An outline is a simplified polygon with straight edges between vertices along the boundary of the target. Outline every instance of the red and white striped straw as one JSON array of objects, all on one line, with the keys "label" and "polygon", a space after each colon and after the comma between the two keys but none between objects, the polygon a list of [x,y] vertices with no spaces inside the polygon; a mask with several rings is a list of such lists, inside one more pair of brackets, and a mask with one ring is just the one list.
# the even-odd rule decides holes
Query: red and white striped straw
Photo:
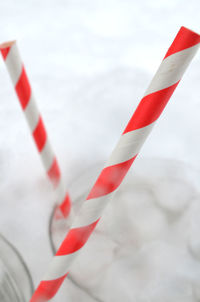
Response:
[{"label": "red and white striped straw", "polygon": [[129,122],[112,154],[89,194],[71,228],[54,257],[44,278],[40,283],[37,289],[30,300],[32,302],[42,302],[47,301],[54,297],[62,283],[68,274],[70,266],[73,262],[95,228],[100,218],[105,207],[111,199],[124,178],[136,157],[145,140],[149,134],[181,79],[183,74],[199,47],[200,39],[199,35],[182,26],[175,39],[164,58],[157,72],[135,112]]},{"label": "red and white striped straw", "polygon": [[0,45],[0,49],[12,82],[14,86],[16,92],[20,103],[31,131],[34,140],[42,161],[45,170],[49,178],[57,192],[59,200],[58,203],[59,205],[57,213],[61,217],[68,217],[71,209],[71,203],[70,198],[68,193],[66,194],[61,176],[61,174],[57,159],[54,153],[49,140],[41,115],[37,107],[36,101],[33,93],[22,61],[20,55],[16,42],[17,41],[11,41]]}]

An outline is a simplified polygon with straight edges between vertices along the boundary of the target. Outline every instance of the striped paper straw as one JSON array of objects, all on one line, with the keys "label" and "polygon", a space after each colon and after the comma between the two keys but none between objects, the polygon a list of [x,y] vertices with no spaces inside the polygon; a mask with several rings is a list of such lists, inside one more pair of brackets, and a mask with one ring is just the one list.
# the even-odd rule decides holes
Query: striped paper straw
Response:
[{"label": "striped paper straw", "polygon": [[70,266],[73,262],[95,228],[100,218],[105,207],[111,199],[124,178],[136,157],[145,140],[149,134],[174,91],[187,67],[198,49],[200,41],[200,36],[182,26],[174,41],[168,51],[150,85],[136,110],[129,122],[112,154],[89,194],[72,226],[53,259],[45,276],[39,285],[30,302],[42,302],[47,301],[54,297],[62,283],[68,274]]},{"label": "striped paper straw", "polygon": [[11,41],[0,45],[0,49],[12,82],[13,84],[20,103],[29,126],[34,140],[47,175],[54,187],[58,191],[58,195],[60,199],[58,203],[59,205],[57,213],[57,217],[66,217],[69,215],[71,208],[71,203],[70,198],[68,193],[66,194],[61,176],[61,174],[57,159],[53,150],[50,143],[41,115],[37,107],[36,101],[32,90],[22,61],[19,52],[16,41]]}]

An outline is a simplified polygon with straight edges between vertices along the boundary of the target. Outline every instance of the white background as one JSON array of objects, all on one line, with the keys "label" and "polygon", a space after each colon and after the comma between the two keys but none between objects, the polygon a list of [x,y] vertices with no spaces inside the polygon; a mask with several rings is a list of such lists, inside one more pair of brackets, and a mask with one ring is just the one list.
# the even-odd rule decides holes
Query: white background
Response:
[{"label": "white background", "polygon": [[[161,1],[99,0],[13,1],[15,0],[0,1],[0,42],[16,39],[34,92],[48,131],[50,139],[58,157],[67,184],[80,169],[99,160],[106,160],[147,87],[167,50],[179,29],[183,25],[195,31],[199,32],[199,20],[200,2],[196,0],[187,1],[175,0]],[[45,174],[5,67],[0,59],[0,184],[1,204],[0,209],[2,233],[13,242],[23,255],[37,284],[45,270],[51,256],[47,235],[48,220],[53,204],[53,198],[43,188],[50,190],[50,186],[46,183]],[[200,151],[200,92],[199,88],[200,62],[198,53],[143,148],[139,161],[144,157],[161,157],[182,160],[200,169],[199,155]]]}]

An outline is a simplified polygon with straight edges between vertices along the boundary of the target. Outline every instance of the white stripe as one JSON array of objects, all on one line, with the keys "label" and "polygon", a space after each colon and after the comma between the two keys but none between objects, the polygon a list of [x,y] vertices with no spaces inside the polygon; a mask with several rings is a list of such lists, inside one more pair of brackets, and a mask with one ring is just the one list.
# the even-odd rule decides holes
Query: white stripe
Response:
[{"label": "white stripe", "polygon": [[80,250],[78,250],[78,251],[71,254],[60,256],[54,256],[54,257],[48,269],[48,271],[44,277],[43,280],[53,280],[59,278],[63,276],[68,272],[70,265],[73,261],[73,260],[77,255]]},{"label": "white stripe", "polygon": [[51,167],[55,158],[55,156],[53,152],[52,148],[48,139],[47,140],[41,152],[40,153],[41,158],[45,169],[46,171],[47,173],[48,171]]},{"label": "white stripe", "polygon": [[107,204],[110,202],[113,197],[116,190],[112,192],[103,196],[97,198],[91,199],[84,201],[79,213],[76,217],[72,227],[74,228],[86,226],[91,224],[97,221],[102,215],[102,213]]},{"label": "white stripe", "polygon": [[55,189],[55,193],[57,197],[58,203],[57,201],[58,205],[61,205],[65,199],[65,198],[67,194],[67,192],[63,182],[62,178],[60,178],[59,182],[56,188]]},{"label": "white stripe", "polygon": [[132,158],[136,155],[137,155],[141,148],[145,140],[151,131],[155,123],[155,122],[147,126],[126,133],[121,136],[119,141],[117,145],[113,151],[109,159],[106,164],[106,167],[118,164],[128,160]]},{"label": "white stripe", "polygon": [[11,47],[6,58],[5,63],[9,72],[10,76],[14,86],[15,86],[18,81],[22,71],[22,63],[19,52],[17,47],[16,42],[11,46]]},{"label": "white stripe", "polygon": [[66,190],[64,186],[64,184],[62,180],[62,178],[60,178],[60,180],[55,189],[55,193],[57,197],[58,196],[59,197],[59,201],[58,204],[61,204],[65,198],[66,194]]},{"label": "white stripe", "polygon": [[27,121],[31,131],[32,132],[34,131],[38,123],[40,115],[36,105],[35,99],[33,94],[32,94],[28,103],[24,111],[24,113],[26,117]]},{"label": "white stripe", "polygon": [[166,88],[178,82],[181,78],[198,49],[200,44],[198,44],[194,46],[178,52],[169,56],[165,59],[162,62],[158,70],[145,93],[145,96],[152,93]]}]

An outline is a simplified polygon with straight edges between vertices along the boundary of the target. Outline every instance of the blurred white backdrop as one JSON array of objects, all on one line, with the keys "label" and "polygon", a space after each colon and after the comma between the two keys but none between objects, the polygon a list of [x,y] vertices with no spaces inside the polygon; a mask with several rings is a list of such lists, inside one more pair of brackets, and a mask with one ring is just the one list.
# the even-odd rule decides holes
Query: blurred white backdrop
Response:
[{"label": "blurred white backdrop", "polygon": [[[177,0],[159,1],[107,0],[56,0],[42,1],[8,0],[0,2],[0,42],[16,39],[35,95],[49,133],[50,138],[60,162],[67,185],[80,168],[100,160],[106,160],[157,69],[167,49],[182,25],[198,32],[200,27],[199,16],[200,2],[196,0],[186,1]],[[0,152],[1,226],[2,232],[19,248],[28,264],[37,284],[51,256],[47,235],[47,223],[53,204],[53,198],[49,196],[50,204],[46,192],[41,193],[41,185],[48,189],[42,166],[2,59],[0,59]],[[200,63],[199,53],[195,58],[143,148],[140,157],[161,157],[182,160],[200,169],[199,155],[200,151],[200,121],[199,117],[200,93],[199,89]],[[35,262],[39,263],[37,271],[35,269]]]}]

